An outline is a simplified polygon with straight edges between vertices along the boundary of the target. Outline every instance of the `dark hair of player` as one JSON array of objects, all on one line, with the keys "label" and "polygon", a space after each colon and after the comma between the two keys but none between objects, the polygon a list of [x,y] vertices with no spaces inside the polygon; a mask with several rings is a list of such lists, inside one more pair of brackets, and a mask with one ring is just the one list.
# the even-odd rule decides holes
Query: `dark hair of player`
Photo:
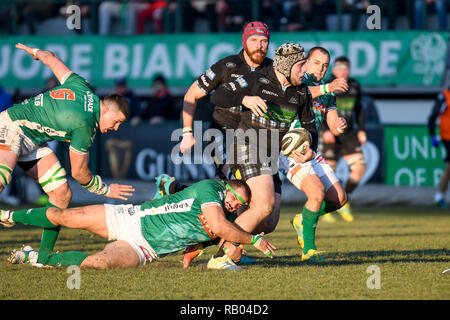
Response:
[{"label": "dark hair of player", "polygon": [[317,46],[312,48],[308,51],[307,59],[311,59],[310,58],[315,51],[319,51],[324,54],[328,56],[329,60],[330,59],[330,55],[328,50],[322,47]]},{"label": "dark hair of player", "polygon": [[114,102],[117,106],[119,110],[123,113],[127,120],[129,118],[130,114],[130,108],[126,98],[121,95],[117,94],[111,94],[107,96],[102,100],[106,103],[109,103]]},{"label": "dark hair of player", "polygon": [[339,56],[341,57],[336,58],[334,62],[334,64],[338,63],[342,63],[345,64],[350,65],[350,61],[347,57],[343,56]]},{"label": "dark hair of player", "polygon": [[245,193],[245,194],[248,198],[247,204],[248,203],[250,203],[252,193],[250,188],[246,182],[242,180],[237,180],[235,179],[226,181],[236,192],[237,190],[235,189],[240,188],[244,189]]},{"label": "dark hair of player", "polygon": [[159,74],[155,76],[153,80],[153,85],[156,82],[161,82],[164,86],[166,85],[166,81],[165,77],[161,74]]}]

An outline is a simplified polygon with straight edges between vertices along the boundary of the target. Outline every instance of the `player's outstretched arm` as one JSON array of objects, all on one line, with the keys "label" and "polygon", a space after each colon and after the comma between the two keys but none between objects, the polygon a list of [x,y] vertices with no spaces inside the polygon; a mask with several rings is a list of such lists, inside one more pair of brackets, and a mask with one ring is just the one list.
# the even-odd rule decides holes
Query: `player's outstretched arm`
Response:
[{"label": "player's outstretched arm", "polygon": [[59,57],[50,51],[42,50],[24,45],[18,42],[15,46],[17,48],[25,51],[32,56],[35,60],[39,60],[51,69],[54,74],[60,83],[63,84],[66,79],[70,75],[71,71],[59,58]]},{"label": "player's outstretched arm", "polygon": [[313,98],[324,95],[324,94],[333,93],[337,91],[341,91],[344,92],[348,91],[348,85],[346,80],[344,79],[336,79],[329,83],[316,86],[308,86],[308,88]]},{"label": "player's outstretched arm", "polygon": [[80,183],[84,188],[93,193],[106,196],[106,197],[124,200],[128,200],[128,197],[132,195],[135,190],[131,185],[112,184],[108,185],[104,183],[99,175],[94,176],[88,168],[89,154],[79,153],[71,149],[70,148],[69,153],[72,173],[72,177]]},{"label": "player's outstretched arm", "polygon": [[223,209],[217,205],[212,205],[201,209],[213,233],[219,237],[230,242],[233,242],[243,244],[251,244],[253,245],[267,256],[271,258],[273,257],[276,247],[263,237],[263,234],[253,235],[246,232],[237,225],[226,220]]},{"label": "player's outstretched arm", "polygon": [[197,105],[198,100],[206,95],[200,88],[195,81],[190,87],[186,93],[184,97],[183,106],[183,116],[182,114],[183,122],[183,137],[180,145],[180,149],[181,153],[184,153],[192,148],[195,143],[195,141],[192,130],[194,116]]}]

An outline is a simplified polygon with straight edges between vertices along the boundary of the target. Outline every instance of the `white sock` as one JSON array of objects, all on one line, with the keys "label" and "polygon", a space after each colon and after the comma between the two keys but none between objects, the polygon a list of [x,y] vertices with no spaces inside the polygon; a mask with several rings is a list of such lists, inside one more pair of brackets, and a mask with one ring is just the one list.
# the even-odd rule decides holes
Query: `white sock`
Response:
[{"label": "white sock", "polygon": [[442,193],[438,191],[439,192],[436,192],[434,196],[434,200],[435,202],[439,202],[439,201],[443,200],[443,193]]}]

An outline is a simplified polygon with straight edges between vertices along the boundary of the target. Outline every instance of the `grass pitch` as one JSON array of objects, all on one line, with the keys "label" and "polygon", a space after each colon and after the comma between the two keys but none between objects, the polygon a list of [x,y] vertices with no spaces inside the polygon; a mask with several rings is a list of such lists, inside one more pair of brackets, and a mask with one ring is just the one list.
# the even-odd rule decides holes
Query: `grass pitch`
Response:
[{"label": "grass pitch", "polygon": [[[65,268],[36,269],[28,265],[10,265],[6,260],[11,250],[27,243],[38,248],[41,229],[28,227],[0,228],[0,299],[227,299],[430,299],[450,299],[450,274],[442,274],[443,270],[450,268],[450,212],[442,209],[430,208],[390,207],[354,208],[356,219],[352,224],[338,220],[334,225],[319,221],[316,242],[319,250],[324,250],[325,262],[319,265],[301,262],[296,236],[288,220],[296,213],[296,208],[283,207],[278,229],[267,237],[278,247],[277,256],[272,260],[265,258],[251,246],[246,246],[250,256],[256,258],[256,264],[247,267],[242,271],[219,271],[206,269],[206,263],[217,247],[209,247],[203,255],[196,259],[188,270],[181,269],[182,253],[170,255],[158,261],[136,269],[99,271],[81,270],[81,289],[67,289],[67,281],[70,276]],[[62,229],[55,249],[59,251],[76,250],[93,253],[103,248],[107,241],[83,231]],[[373,265],[380,267],[380,289],[367,289],[367,279],[372,275],[367,273],[368,267]]]}]

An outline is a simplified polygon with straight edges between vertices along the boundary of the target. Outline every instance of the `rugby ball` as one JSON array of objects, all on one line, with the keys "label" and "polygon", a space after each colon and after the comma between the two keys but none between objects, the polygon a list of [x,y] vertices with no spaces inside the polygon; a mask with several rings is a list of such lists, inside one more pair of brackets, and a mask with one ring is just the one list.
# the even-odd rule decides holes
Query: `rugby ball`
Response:
[{"label": "rugby ball", "polygon": [[293,150],[297,150],[304,154],[306,146],[310,146],[312,141],[312,137],[308,130],[301,128],[296,128],[290,130],[283,136],[281,144],[281,152],[285,155],[289,157]]}]

